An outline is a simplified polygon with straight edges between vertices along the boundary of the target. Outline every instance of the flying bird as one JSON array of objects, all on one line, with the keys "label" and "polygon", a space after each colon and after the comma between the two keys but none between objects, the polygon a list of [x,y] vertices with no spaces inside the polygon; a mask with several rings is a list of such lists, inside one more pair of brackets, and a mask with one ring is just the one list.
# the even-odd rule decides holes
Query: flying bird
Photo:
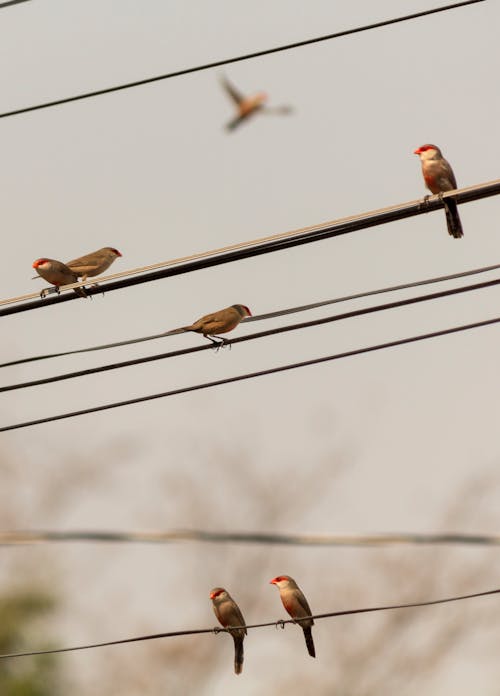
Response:
[{"label": "flying bird", "polygon": [[280,114],[289,114],[292,110],[290,106],[272,107],[268,107],[264,104],[268,99],[267,93],[261,91],[251,95],[245,96],[224,76],[220,76],[221,84],[236,106],[237,114],[231,121],[226,124],[227,130],[233,130],[253,114],[260,112]]},{"label": "flying bird", "polygon": [[[422,172],[427,188],[434,194],[438,194],[458,188],[452,168],[449,163],[443,156],[439,148],[435,145],[429,144],[425,144],[415,150],[414,153],[420,156]],[[444,204],[447,223],[448,233],[455,238],[459,238],[463,237],[463,231],[456,201],[452,198],[442,199]]]},{"label": "flying bird", "polygon": [[243,644],[244,638],[247,633],[246,628],[233,628],[238,627],[245,626],[245,621],[238,606],[229,594],[224,588],[216,587],[210,593],[210,598],[212,601],[214,613],[220,623],[233,636],[235,650],[234,667],[235,674],[240,674],[243,668],[244,652]]},{"label": "flying bird", "polygon": [[[43,258],[39,258],[33,262],[32,266],[43,279],[55,286],[55,291],[59,294],[59,287],[71,284],[78,282],[78,277],[76,273],[65,264],[55,259]],[[79,288],[74,288],[75,293],[81,297],[88,297],[83,287]],[[44,296],[53,290],[44,287],[40,294],[41,297],[46,297]]]},{"label": "flying bird", "polygon": [[181,327],[170,331],[165,334],[167,336],[174,335],[190,331],[202,334],[206,338],[219,346],[223,345],[228,341],[217,334],[226,333],[237,327],[241,320],[248,316],[252,316],[250,309],[246,306],[241,304],[236,304],[226,308],[204,316],[188,326]]},{"label": "flying bird", "polygon": [[304,618],[312,615],[308,602],[303,593],[291,576],[283,575],[279,575],[270,581],[270,584],[274,584],[278,587],[283,605],[290,616],[302,627],[309,656],[316,657],[314,644],[312,636],[312,627],[314,624],[314,620],[310,618]]},{"label": "flying bird", "polygon": [[94,252],[67,262],[66,265],[84,281],[89,277],[94,277],[104,272],[116,259],[122,255],[117,249],[109,247],[105,247]]}]

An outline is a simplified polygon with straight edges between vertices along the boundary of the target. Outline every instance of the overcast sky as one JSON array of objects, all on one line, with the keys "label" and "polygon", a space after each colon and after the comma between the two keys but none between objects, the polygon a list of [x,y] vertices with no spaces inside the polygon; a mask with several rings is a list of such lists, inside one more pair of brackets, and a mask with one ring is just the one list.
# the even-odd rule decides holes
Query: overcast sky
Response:
[{"label": "overcast sky", "polygon": [[[426,194],[414,148],[434,141],[453,165],[459,187],[499,178],[498,3],[487,2],[421,19],[80,102],[1,120],[3,255],[0,297],[8,298],[41,289],[42,281],[31,280],[33,259],[43,256],[67,260],[109,244],[123,252],[111,270],[116,272],[412,200]],[[499,450],[498,325],[483,329],[228,386],[3,434],[3,444],[22,481],[16,527],[137,529],[203,526],[208,529],[325,532],[435,531],[446,509],[473,476],[497,474]],[[460,206],[465,238],[448,237],[443,211],[215,268],[3,318],[1,361],[163,332],[233,303],[246,303],[255,314],[500,262],[499,197]],[[35,0],[0,10],[1,111],[151,76],[437,6],[436,0],[232,1]],[[240,345],[226,351],[204,353],[2,395],[0,403],[2,425],[189,385],[497,316],[499,290],[495,288]],[[219,575],[204,567],[219,549],[194,546],[141,548],[56,547],[15,551],[57,569],[57,579],[65,588],[65,614],[56,634],[61,644],[118,638],[142,633],[213,625],[208,590],[234,581],[233,555],[226,551]],[[316,612],[344,608],[342,595],[325,596],[315,584],[315,562],[334,574],[339,564],[356,569],[356,558],[325,550],[234,549],[234,557],[253,553],[252,572],[228,589],[238,596],[252,588],[264,595],[252,620],[277,618],[281,611],[274,588],[265,585],[273,574],[289,572],[302,582]],[[182,335],[153,343],[1,371],[3,384],[203,343],[197,335]],[[293,116],[258,116],[230,135],[223,128],[234,112],[217,79],[222,71],[244,92],[267,90],[271,104],[292,104]],[[251,467],[253,477],[270,496],[284,478],[296,491],[272,528],[257,512],[237,468]],[[226,661],[221,664],[215,693],[273,693],[260,680],[270,669],[263,652],[236,682]],[[471,693],[462,671],[449,667],[424,686],[427,694]],[[63,491],[67,499],[58,501],[59,470],[67,475],[75,461],[100,473]],[[485,694],[497,693],[497,677],[471,664],[469,678]],[[329,458],[318,493],[299,504],[311,470]],[[301,661],[289,665],[314,680],[314,664],[303,665],[299,641],[279,652],[282,661],[295,649]],[[499,585],[492,554],[492,571],[471,581],[471,593]],[[98,680],[102,661],[87,652],[77,662]],[[388,579],[386,594],[365,600],[383,604],[401,597],[399,586]],[[286,318],[238,327],[238,334],[291,322]],[[127,598],[128,609],[109,617],[110,596]],[[48,488],[55,502],[52,509],[29,504]],[[189,595],[178,582],[181,563],[190,569]],[[204,500],[203,514],[178,500]],[[499,527],[492,507],[491,526],[467,531],[493,532]],[[235,481],[225,489],[228,456]],[[299,317],[329,316],[331,307]],[[451,577],[442,594],[456,594]],[[92,581],[86,605],[81,586]],[[323,622],[317,640],[332,629]],[[277,649],[273,635],[266,649]]]}]

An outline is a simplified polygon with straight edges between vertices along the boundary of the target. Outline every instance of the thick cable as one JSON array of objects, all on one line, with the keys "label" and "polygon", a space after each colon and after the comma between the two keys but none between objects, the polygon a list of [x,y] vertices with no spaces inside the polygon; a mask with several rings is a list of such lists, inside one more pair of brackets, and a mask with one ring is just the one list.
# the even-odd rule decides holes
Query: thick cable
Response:
[{"label": "thick cable", "polygon": [[[228,633],[229,629],[221,627],[197,629],[152,634],[124,639],[63,648],[4,654],[0,655],[0,659],[60,653],[90,649],[158,639],[191,635]],[[352,615],[392,610],[423,607],[460,601],[492,595],[500,593],[500,589],[493,590],[427,601],[344,610],[307,616],[301,618],[310,618],[316,620]],[[280,620],[240,626],[233,626],[232,629],[239,628],[254,629],[268,627],[283,627],[287,624],[296,623],[294,619],[280,619]]]},{"label": "thick cable", "polygon": [[295,369],[314,365],[407,344],[477,328],[492,325],[500,322],[500,317],[432,332],[352,350],[332,355],[276,367],[236,376],[167,391],[103,405],[19,423],[0,427],[0,432],[4,432],[89,414],[135,404],[197,391],[268,375],[284,372]]},{"label": "thick cable", "polygon": [[[330,305],[367,297],[435,283],[442,282],[488,272],[499,269],[500,264],[493,265],[421,280],[353,294],[332,299],[320,301],[290,308],[284,309],[244,318],[241,323],[257,321],[284,316],[289,314],[298,313]],[[120,347],[163,338],[169,335],[168,331],[156,334],[84,348],[55,353],[43,354],[14,360],[0,364],[0,368],[12,366],[59,357]]]},{"label": "thick cable", "polygon": [[[500,179],[416,200],[321,224],[230,245],[217,249],[150,265],[96,279],[100,287],[87,287],[87,295],[93,295],[116,290],[169,277],[180,275],[310,243],[319,241],[437,210],[443,207],[443,199],[451,197],[461,204],[500,194]],[[0,300],[0,316],[14,314],[81,298],[69,290],[84,286],[85,281],[64,286],[60,295],[30,301],[26,301],[40,296],[36,293]]]},{"label": "thick cable", "polygon": [[180,543],[245,544],[287,546],[320,547],[373,547],[411,545],[445,545],[496,546],[500,545],[500,534],[474,534],[455,532],[429,533],[336,534],[286,534],[270,532],[225,532],[196,529],[181,529],[166,531],[132,531],[82,530],[55,531],[51,530],[19,530],[0,531],[0,546],[37,545],[56,543],[110,543],[157,544]]},{"label": "thick cable", "polygon": [[[500,284],[500,279],[493,279],[488,281],[418,296],[369,307],[362,308],[331,316],[257,332],[225,341],[230,345],[241,343],[275,335],[314,327],[337,321],[397,308],[477,290],[494,287]],[[132,359],[43,378],[0,387],[0,393],[53,383],[127,367],[190,354],[214,348],[213,344],[206,344],[198,346]]]},{"label": "thick cable", "polygon": [[19,4],[30,1],[32,0],[7,0],[5,1],[0,3],[0,10],[5,8],[11,6]]},{"label": "thick cable", "polygon": [[261,50],[227,59],[223,59],[197,66],[187,68],[156,76],[97,90],[21,108],[0,113],[0,118],[4,118],[64,104],[128,89],[210,69],[309,45],[350,35],[439,13],[478,3],[485,0],[463,0],[463,1],[440,7],[422,11],[399,17],[345,30],[268,49]]}]

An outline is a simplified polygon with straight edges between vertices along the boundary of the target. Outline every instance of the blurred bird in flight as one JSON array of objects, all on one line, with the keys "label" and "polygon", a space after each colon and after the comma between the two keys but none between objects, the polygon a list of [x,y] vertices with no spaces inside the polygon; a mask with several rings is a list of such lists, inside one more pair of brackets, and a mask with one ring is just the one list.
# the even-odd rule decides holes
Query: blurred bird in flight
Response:
[{"label": "blurred bird in flight", "polygon": [[237,110],[237,115],[229,122],[226,125],[227,130],[232,131],[244,121],[254,114],[259,112],[271,114],[288,114],[292,112],[291,106],[269,107],[264,104],[268,99],[268,95],[263,91],[247,96],[243,95],[223,74],[220,78],[223,87],[236,106]]}]

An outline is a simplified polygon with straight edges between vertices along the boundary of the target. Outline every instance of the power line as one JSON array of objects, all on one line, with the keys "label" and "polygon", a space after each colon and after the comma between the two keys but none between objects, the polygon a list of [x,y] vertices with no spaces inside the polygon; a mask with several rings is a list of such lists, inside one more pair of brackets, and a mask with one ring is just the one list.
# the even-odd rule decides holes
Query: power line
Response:
[{"label": "power line", "polygon": [[68,103],[144,85],[243,61],[305,46],[394,24],[478,3],[485,0],[464,0],[464,1],[403,16],[333,33],[280,46],[250,53],[227,59],[223,59],[204,64],[114,86],[17,109],[6,112],[0,113],[0,118],[4,118]]},{"label": "power line", "polygon": [[0,3],[0,9],[22,3],[30,1],[31,0],[7,0],[7,1]]},{"label": "power line", "polygon": [[337,534],[286,534],[270,532],[223,532],[194,529],[180,529],[167,531],[126,531],[122,532],[99,530],[52,531],[48,530],[32,531],[0,531],[0,546],[29,545],[48,543],[86,542],[91,543],[137,543],[160,544],[185,542],[206,543],[218,543],[316,547],[371,547],[409,545],[443,545],[496,546],[500,545],[500,534],[488,535],[453,532],[433,533]]},{"label": "power line", "polygon": [[259,371],[176,389],[168,391],[75,411],[1,427],[0,432],[4,432],[88,414],[173,396],[260,377],[327,362],[353,356],[376,351],[472,329],[492,325],[500,322],[500,317],[432,332],[352,350],[328,356],[266,369]]},{"label": "power line", "polygon": [[[500,279],[493,279],[488,281],[418,296],[354,310],[331,316],[270,329],[225,341],[231,345],[297,330],[305,329],[341,320],[348,319],[378,312],[446,297],[496,286],[500,284]],[[142,357],[48,377],[0,387],[0,393],[57,382],[137,365],[190,354],[201,351],[213,349],[214,345],[204,344],[204,345]]]},{"label": "power line", "polygon": [[[245,323],[284,316],[290,314],[302,312],[330,305],[367,297],[435,283],[442,282],[488,272],[499,269],[500,263],[437,277],[420,280],[357,293],[328,300],[321,301],[244,318],[241,323]],[[168,336],[168,331],[152,335],[84,348],[55,353],[45,354],[14,360],[0,364],[1,368],[37,361],[59,357],[120,347],[158,339]]]},{"label": "power line", "polygon": [[[315,242],[437,210],[443,207],[443,199],[451,197],[459,203],[465,203],[500,194],[500,179],[492,181],[412,201],[352,216],[321,224],[230,245],[220,248],[107,276],[96,280],[99,284],[99,288],[91,287],[87,288],[87,295],[94,295],[169,277],[180,275],[310,243]],[[84,281],[65,286],[62,295],[31,301],[25,301],[38,297],[38,293],[0,300],[0,316],[8,315],[48,306],[58,303],[80,299],[76,294],[65,291],[84,286]]]},{"label": "power line", "polygon": [[[135,642],[190,635],[226,633],[230,630],[220,627],[196,629],[159,633],[124,639],[64,648],[16,653],[4,654],[0,655],[0,659],[31,656],[46,654],[52,654],[118,645]],[[315,620],[366,613],[370,613],[390,610],[422,607],[454,602],[498,594],[500,589],[493,590],[429,601],[380,606],[346,610],[317,614],[301,618],[311,618]],[[232,627],[237,628],[255,629],[273,626],[283,628],[287,624],[295,623],[294,618],[275,621]]]}]

